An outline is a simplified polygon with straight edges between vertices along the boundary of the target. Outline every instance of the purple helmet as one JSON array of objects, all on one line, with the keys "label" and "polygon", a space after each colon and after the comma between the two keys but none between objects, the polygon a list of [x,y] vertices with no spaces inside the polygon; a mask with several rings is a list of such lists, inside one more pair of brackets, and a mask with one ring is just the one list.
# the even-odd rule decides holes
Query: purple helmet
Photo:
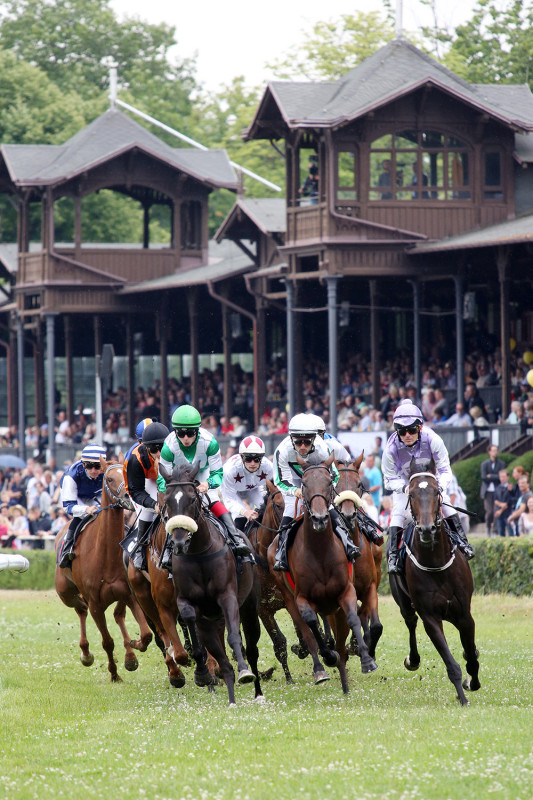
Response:
[{"label": "purple helmet", "polygon": [[393,417],[394,428],[410,426],[418,422],[421,426],[423,423],[423,415],[420,409],[410,400],[406,399],[400,403],[394,412]]}]

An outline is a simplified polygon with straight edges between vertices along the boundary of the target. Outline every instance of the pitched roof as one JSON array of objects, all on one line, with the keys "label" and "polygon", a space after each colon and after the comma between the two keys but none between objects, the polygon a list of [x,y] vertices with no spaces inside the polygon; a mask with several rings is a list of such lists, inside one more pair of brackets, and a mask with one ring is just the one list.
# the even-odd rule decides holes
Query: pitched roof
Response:
[{"label": "pitched roof", "polygon": [[511,220],[507,220],[490,226],[436,241],[419,243],[408,250],[409,255],[433,252],[440,252],[517,244],[533,241],[533,215],[529,214]]},{"label": "pitched roof", "polygon": [[284,199],[278,198],[239,198],[230,211],[215,235],[215,240],[219,242],[224,238],[232,227],[243,215],[265,235],[277,233],[284,234],[286,229],[286,204]]},{"label": "pitched roof", "polygon": [[[533,95],[527,85],[504,85],[470,84],[402,38],[396,38],[335,82],[305,83],[272,82],[265,91],[275,101],[280,115],[288,127],[329,127],[349,122],[423,86],[431,84],[494,118],[523,130],[533,130]],[[269,135],[267,120],[258,123],[266,104],[262,102],[247,133],[247,138],[260,138]]]},{"label": "pitched roof", "polygon": [[202,182],[214,187],[237,188],[236,175],[224,150],[202,150],[173,148],[122,112],[115,109],[109,109],[62,145],[1,145],[0,151],[13,182],[20,186],[52,185],[62,182],[135,148]]}]

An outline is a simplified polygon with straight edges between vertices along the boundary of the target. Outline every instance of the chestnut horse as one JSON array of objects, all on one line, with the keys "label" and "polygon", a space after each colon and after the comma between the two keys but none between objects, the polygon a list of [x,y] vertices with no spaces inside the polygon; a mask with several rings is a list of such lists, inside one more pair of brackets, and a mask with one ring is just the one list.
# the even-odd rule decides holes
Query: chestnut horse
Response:
[{"label": "chestnut horse", "polygon": [[[410,652],[404,663],[407,670],[417,670],[421,662],[417,647],[416,636],[417,614],[421,618],[427,634],[445,663],[449,679],[454,685],[461,705],[469,705],[463,689],[474,691],[480,689],[478,652],[475,643],[475,623],[470,610],[473,587],[473,577],[467,559],[450,540],[440,510],[441,495],[436,476],[435,462],[432,460],[422,469],[411,462],[408,499],[415,524],[412,539],[405,543],[405,578],[396,573],[388,573],[392,594],[399,607],[409,632]],[[459,631],[467,671],[471,677],[463,682],[461,668],[451,654],[443,629],[444,619],[454,625]]]},{"label": "chestnut horse", "polygon": [[[101,458],[101,465],[104,470],[101,508],[78,536],[74,549],[75,557],[69,568],[55,567],[55,586],[57,594],[66,605],[75,609],[80,621],[81,636],[79,645],[82,652],[81,661],[84,666],[92,666],[95,656],[90,652],[86,632],[87,613],[90,612],[102,636],[102,645],[107,655],[112,682],[121,681],[113,655],[114,643],[107,626],[105,611],[115,601],[114,617],[121,631],[126,652],[124,666],[129,672],[138,668],[138,662],[133,649],[144,652],[153,637],[142,611],[129,586],[124,568],[120,543],[124,535],[124,509],[133,509],[133,504],[125,488],[121,464],[109,464]],[[125,626],[126,606],[130,608],[140,628],[141,639],[132,641]],[[65,526],[56,537],[56,554],[69,526]]]},{"label": "chestnut horse", "polygon": [[[240,563],[238,575],[236,562],[214,518],[207,514],[197,487],[198,462],[193,465],[180,463],[175,466],[171,474],[159,465],[160,472],[166,482],[163,513],[166,519],[166,529],[173,541],[172,573],[179,612],[192,642],[192,656],[196,663],[195,682],[200,686],[211,685],[213,680],[206,663],[208,651],[216,660],[227,687],[230,706],[235,704],[235,673],[224,648],[224,627],[227,631],[227,639],[237,663],[239,684],[254,682],[256,700],[263,700],[258,671],[258,641],[261,633],[258,612],[260,589],[254,565],[249,562]],[[245,661],[240,631],[241,621],[246,639],[246,653],[251,669]]]},{"label": "chestnut horse", "polygon": [[368,647],[370,656],[375,659],[376,647],[383,630],[378,611],[378,589],[381,577],[382,546],[370,542],[360,530],[358,523],[358,514],[364,513],[359,509],[364,508],[364,502],[360,499],[363,491],[359,470],[363,459],[363,452],[360,457],[352,463],[344,464],[338,462],[339,480],[335,488],[337,495],[334,502],[350,531],[355,545],[360,549],[361,556],[354,561],[352,578],[360,605],[359,616],[364,633],[364,639]]},{"label": "chestnut horse", "polygon": [[[348,693],[346,637],[351,628],[357,640],[363,674],[377,669],[375,661],[370,656],[362,634],[361,625],[357,612],[357,595],[350,577],[349,566],[341,540],[334,534],[329,513],[329,509],[333,494],[333,479],[330,468],[334,458],[332,454],[323,464],[308,466],[304,460],[298,457],[298,462],[303,470],[301,487],[304,510],[303,522],[297,530],[291,547],[288,552],[288,560],[293,589],[285,574],[274,572],[275,579],[285,601],[286,606],[294,622],[300,629],[313,659],[314,680],[316,684],[330,679],[318,657],[318,651],[328,666],[338,666],[343,692]],[[335,637],[335,651],[328,646],[321,632],[317,614],[328,615]],[[268,560],[272,571],[277,543],[275,539],[268,549]]]}]

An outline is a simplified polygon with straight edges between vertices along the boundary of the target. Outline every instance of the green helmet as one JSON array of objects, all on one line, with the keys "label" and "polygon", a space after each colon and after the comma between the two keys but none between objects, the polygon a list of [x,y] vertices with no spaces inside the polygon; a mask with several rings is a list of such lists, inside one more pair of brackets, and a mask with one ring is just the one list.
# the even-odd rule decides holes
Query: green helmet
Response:
[{"label": "green helmet", "polygon": [[174,412],[172,416],[171,423],[173,428],[189,427],[192,428],[199,428],[201,421],[201,416],[197,409],[190,405],[180,405]]}]

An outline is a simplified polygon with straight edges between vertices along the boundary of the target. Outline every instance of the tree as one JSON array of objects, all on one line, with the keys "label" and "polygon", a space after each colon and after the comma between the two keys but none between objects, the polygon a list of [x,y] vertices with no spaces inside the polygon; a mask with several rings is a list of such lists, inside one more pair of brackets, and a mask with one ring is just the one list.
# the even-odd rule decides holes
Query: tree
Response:
[{"label": "tree", "polygon": [[389,19],[384,17],[381,12],[358,12],[353,15],[341,15],[338,20],[317,23],[313,28],[311,34],[305,33],[301,42],[287,58],[267,65],[280,79],[336,80],[384,45],[394,37],[394,29]]}]

